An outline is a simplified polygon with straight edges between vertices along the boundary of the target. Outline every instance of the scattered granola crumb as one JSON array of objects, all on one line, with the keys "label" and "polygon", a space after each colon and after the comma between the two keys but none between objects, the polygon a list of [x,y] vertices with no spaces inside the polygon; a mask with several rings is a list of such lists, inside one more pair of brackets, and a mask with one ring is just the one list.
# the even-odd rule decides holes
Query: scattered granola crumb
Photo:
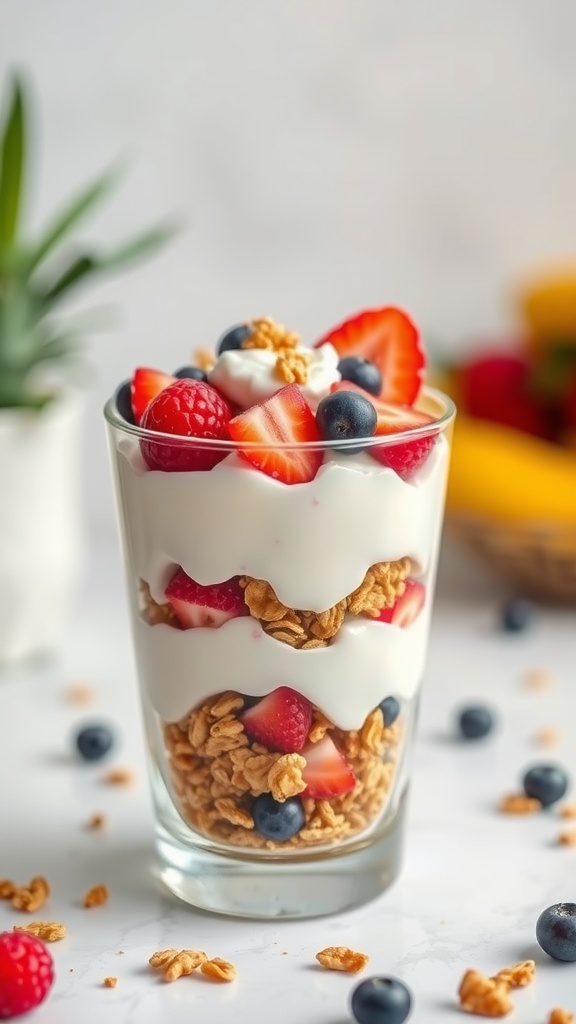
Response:
[{"label": "scattered granola crumb", "polygon": [[554,727],[550,726],[541,728],[534,736],[534,742],[540,746],[549,747],[555,746],[559,742],[560,736],[559,730]]},{"label": "scattered granola crumb", "polygon": [[118,983],[118,978],[115,976],[106,976],[103,981],[103,986],[106,988],[113,988],[117,987]]},{"label": "scattered granola crumb", "polygon": [[13,932],[23,932],[37,937],[43,941],[50,943],[59,941],[65,938],[67,933],[67,929],[65,925],[59,922],[48,922],[36,921],[24,926],[13,926]]},{"label": "scattered granola crumb", "polygon": [[525,960],[514,965],[503,969],[499,971],[493,976],[492,980],[505,982],[512,988],[516,988],[525,987],[533,981],[535,974],[535,960]]},{"label": "scattered granola crumb", "polygon": [[364,969],[369,961],[368,955],[343,946],[335,946],[333,947],[327,947],[316,954],[316,960],[324,967],[330,970],[342,971],[350,973],[356,973]]},{"label": "scattered granola crumb", "polygon": [[576,830],[566,830],[558,834],[558,844],[565,846],[576,846]]},{"label": "scattered granola crumb", "polygon": [[107,822],[105,814],[95,813],[90,818],[86,826],[87,829],[91,831],[98,831],[102,830],[105,826]]},{"label": "scattered granola crumb", "polygon": [[552,684],[552,678],[551,673],[543,669],[537,668],[529,670],[525,673],[524,680],[526,687],[532,690],[541,690],[549,688]]},{"label": "scattered granola crumb", "polygon": [[114,768],[111,769],[103,775],[102,780],[105,784],[114,785],[128,785],[132,783],[134,779],[134,775],[130,770],[121,768]]},{"label": "scattered granola crumb", "polygon": [[206,976],[216,981],[228,982],[233,981],[236,977],[236,969],[233,964],[220,958],[214,958],[201,963],[200,968],[201,972]]},{"label": "scattered granola crumb", "polygon": [[65,691],[65,697],[67,701],[73,704],[81,706],[85,706],[93,702],[95,698],[95,692],[92,686],[86,685],[75,685],[68,687]]},{"label": "scattered granola crumb", "polygon": [[559,808],[559,813],[560,817],[569,819],[576,818],[576,803],[568,803]]},{"label": "scattered granola crumb", "polygon": [[550,1011],[547,1024],[574,1024],[576,1019],[572,1013],[564,1009],[559,1008],[555,1008]]},{"label": "scattered granola crumb", "polygon": [[27,887],[25,886],[16,888],[11,897],[12,906],[16,909],[28,912],[34,912],[42,907],[50,895],[50,886],[47,880],[42,876],[37,876],[32,879]]},{"label": "scattered granola crumb", "polygon": [[4,899],[11,900],[17,889],[18,888],[14,882],[8,879],[0,879],[0,899]]},{"label": "scattered granola crumb", "polygon": [[213,352],[207,348],[198,348],[192,355],[194,365],[207,372],[213,368],[215,364],[215,357]]},{"label": "scattered granola crumb", "polygon": [[540,811],[542,806],[539,800],[533,797],[529,797],[522,793],[510,794],[502,798],[499,805],[499,812],[507,814],[531,814]]},{"label": "scattered granola crumb", "polygon": [[514,1008],[509,996],[509,987],[506,982],[485,977],[479,972],[473,969],[468,969],[465,973],[459,986],[458,993],[462,1009],[474,1014],[487,1017],[499,1017],[504,1016]]},{"label": "scattered granola crumb", "polygon": [[125,953],[125,951],[123,950],[119,950],[116,955],[124,955]]},{"label": "scattered granola crumb", "polygon": [[92,908],[103,905],[109,900],[109,891],[106,885],[96,885],[87,891],[83,898],[83,906],[86,908]]},{"label": "scattered granola crumb", "polygon": [[182,976],[191,974],[207,960],[207,955],[201,950],[185,950],[168,949],[155,952],[149,959],[150,966],[161,971],[166,982],[172,982]]}]

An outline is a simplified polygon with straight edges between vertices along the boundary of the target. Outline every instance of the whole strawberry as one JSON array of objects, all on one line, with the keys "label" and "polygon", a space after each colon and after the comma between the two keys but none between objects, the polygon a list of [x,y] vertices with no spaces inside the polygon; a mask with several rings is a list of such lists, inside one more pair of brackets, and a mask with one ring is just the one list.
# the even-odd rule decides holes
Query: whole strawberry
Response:
[{"label": "whole strawberry", "polygon": [[232,415],[232,410],[228,402],[216,389],[206,382],[189,379],[178,379],[159,393],[148,405],[142,418],[141,425],[148,430],[178,436],[174,441],[163,439],[141,439],[142,455],[149,468],[170,472],[209,470],[227,455],[226,447],[221,446],[201,445],[195,446],[191,441],[196,438],[201,441],[224,441],[229,439],[228,423]]},{"label": "whole strawberry", "polygon": [[54,981],[54,968],[52,958],[45,945],[39,939],[22,932],[1,932],[0,937],[0,1020],[6,1020],[23,1014],[39,1005],[46,997]]}]

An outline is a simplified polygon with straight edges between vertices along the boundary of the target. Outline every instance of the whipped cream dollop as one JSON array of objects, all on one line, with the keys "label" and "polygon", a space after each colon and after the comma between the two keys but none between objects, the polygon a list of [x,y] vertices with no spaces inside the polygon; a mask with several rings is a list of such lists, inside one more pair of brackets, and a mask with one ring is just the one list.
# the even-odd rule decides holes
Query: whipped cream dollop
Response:
[{"label": "whipped cream dollop", "polygon": [[[281,379],[276,372],[278,353],[273,350],[254,348],[223,351],[208,376],[208,381],[230,400],[245,409],[269,398],[286,385],[286,381]],[[297,352],[307,351],[311,358],[308,365],[307,382],[300,386],[301,392],[311,408],[315,410],[322,398],[330,393],[330,386],[341,379],[338,369],[339,356],[336,350],[329,342],[316,349],[297,348]]]}]

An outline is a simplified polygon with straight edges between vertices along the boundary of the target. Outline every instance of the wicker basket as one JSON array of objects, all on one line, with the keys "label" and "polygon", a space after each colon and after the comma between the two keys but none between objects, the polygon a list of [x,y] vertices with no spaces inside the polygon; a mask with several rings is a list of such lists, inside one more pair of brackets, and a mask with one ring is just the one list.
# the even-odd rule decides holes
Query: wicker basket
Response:
[{"label": "wicker basket", "polygon": [[559,524],[543,525],[518,522],[505,524],[481,518],[450,514],[447,518],[446,526],[450,534],[484,564],[512,583],[520,594],[551,602],[570,604],[576,604],[576,526]]}]

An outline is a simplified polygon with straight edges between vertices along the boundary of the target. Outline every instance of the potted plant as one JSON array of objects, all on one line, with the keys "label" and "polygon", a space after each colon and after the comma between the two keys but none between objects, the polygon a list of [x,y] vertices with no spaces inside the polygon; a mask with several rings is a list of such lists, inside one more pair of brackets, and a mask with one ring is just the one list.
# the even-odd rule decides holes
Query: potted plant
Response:
[{"label": "potted plant", "polygon": [[22,83],[15,77],[10,85],[5,115],[0,127],[0,662],[6,664],[52,649],[60,636],[81,567],[82,519],[79,499],[82,398],[72,379],[71,364],[82,338],[77,326],[61,310],[71,291],[107,272],[114,272],[153,252],[171,233],[169,226],[157,226],[119,248],[106,254],[66,252],[66,243],[84,217],[90,214],[116,183],[117,174],[106,173],[80,191],[34,240],[25,235],[25,188],[29,169],[28,106]]}]

